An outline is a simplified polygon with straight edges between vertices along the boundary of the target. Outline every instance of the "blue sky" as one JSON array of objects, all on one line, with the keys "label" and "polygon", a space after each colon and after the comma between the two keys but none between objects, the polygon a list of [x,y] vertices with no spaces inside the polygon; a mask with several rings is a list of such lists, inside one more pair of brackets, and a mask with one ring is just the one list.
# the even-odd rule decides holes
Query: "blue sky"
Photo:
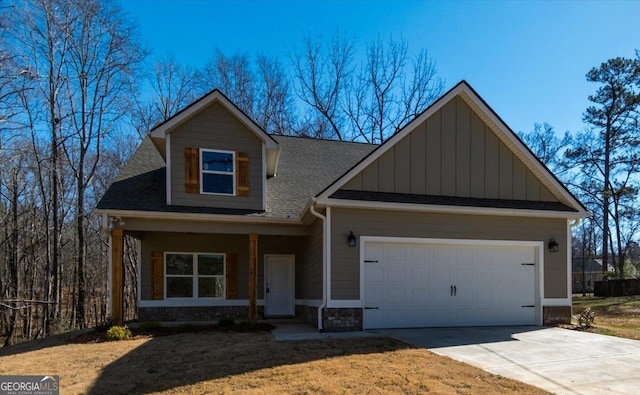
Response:
[{"label": "blue sky", "polygon": [[122,2],[123,7],[139,23],[143,40],[152,50],[152,57],[172,53],[180,62],[198,67],[203,65],[217,47],[229,55],[236,52],[251,54],[263,53],[277,56],[286,61],[287,52],[300,45],[300,36],[307,33],[328,38],[338,30],[354,37],[358,47],[363,48],[372,38],[403,37],[408,41],[410,52],[426,48],[437,63],[438,75],[446,80],[446,90],[465,78],[515,131],[531,131],[534,123],[549,122],[558,132],[582,130],[582,114],[588,103],[587,96],[595,91],[596,85],[585,81],[585,75],[590,68],[616,56],[635,57],[634,49],[640,49],[640,0],[616,1],[296,1],[129,0]]}]

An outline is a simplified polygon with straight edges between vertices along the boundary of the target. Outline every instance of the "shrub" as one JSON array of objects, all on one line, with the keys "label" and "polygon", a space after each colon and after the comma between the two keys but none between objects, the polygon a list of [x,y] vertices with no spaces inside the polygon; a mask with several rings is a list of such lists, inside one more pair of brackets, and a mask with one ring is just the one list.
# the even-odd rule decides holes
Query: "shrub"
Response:
[{"label": "shrub", "polygon": [[139,327],[142,331],[149,332],[156,330],[162,327],[161,323],[157,321],[147,321],[139,323]]},{"label": "shrub", "polygon": [[579,326],[582,328],[590,328],[592,327],[595,320],[596,316],[595,312],[593,311],[588,307],[580,313],[577,318]]},{"label": "shrub", "polygon": [[131,337],[132,333],[130,329],[125,325],[123,326],[113,326],[107,331],[106,335],[107,339],[112,340],[123,340]]},{"label": "shrub", "polygon": [[233,318],[227,317],[223,317],[218,320],[217,325],[219,327],[231,327],[235,325],[235,321]]}]

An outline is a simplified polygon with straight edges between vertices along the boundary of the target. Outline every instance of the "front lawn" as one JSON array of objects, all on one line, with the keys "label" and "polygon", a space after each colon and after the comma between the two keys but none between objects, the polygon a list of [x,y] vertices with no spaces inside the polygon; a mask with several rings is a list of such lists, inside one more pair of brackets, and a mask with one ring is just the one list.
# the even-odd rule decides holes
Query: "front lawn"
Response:
[{"label": "front lawn", "polygon": [[476,368],[388,338],[367,338],[277,342],[266,332],[242,333],[211,331],[160,336],[138,336],[130,340],[107,342],[84,341],[74,343],[56,339],[26,343],[0,350],[0,374],[56,374],[60,376],[62,393],[122,393],[177,392],[198,394],[203,393],[240,393],[263,394],[288,393],[418,393],[457,394],[500,394],[505,393],[540,394],[547,393],[531,386],[482,371]]},{"label": "front lawn", "polygon": [[595,311],[596,315],[594,332],[604,334],[633,339],[640,340],[640,295],[619,297],[609,297],[579,296],[573,295],[573,312],[574,316],[578,314],[588,307]]}]

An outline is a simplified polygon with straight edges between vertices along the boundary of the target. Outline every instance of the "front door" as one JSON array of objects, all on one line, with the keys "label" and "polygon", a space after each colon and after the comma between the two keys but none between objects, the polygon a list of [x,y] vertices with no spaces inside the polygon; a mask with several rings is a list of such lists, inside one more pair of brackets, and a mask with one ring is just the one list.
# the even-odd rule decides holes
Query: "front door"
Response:
[{"label": "front door", "polygon": [[293,316],[295,312],[294,294],[295,290],[294,271],[294,255],[265,255],[265,316]]}]

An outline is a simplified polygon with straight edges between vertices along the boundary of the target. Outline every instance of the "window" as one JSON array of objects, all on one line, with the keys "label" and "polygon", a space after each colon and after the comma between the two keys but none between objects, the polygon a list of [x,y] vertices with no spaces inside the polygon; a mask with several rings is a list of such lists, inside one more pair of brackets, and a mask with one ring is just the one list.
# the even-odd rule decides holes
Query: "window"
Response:
[{"label": "window", "polygon": [[199,253],[166,253],[165,257],[166,269],[165,267],[166,279],[166,298],[223,298],[225,294],[225,254]]},{"label": "window", "polygon": [[201,193],[205,193],[227,195],[235,195],[235,171],[234,173],[235,156],[235,152],[208,150],[202,149],[200,157],[201,159],[200,168],[201,172]]}]

